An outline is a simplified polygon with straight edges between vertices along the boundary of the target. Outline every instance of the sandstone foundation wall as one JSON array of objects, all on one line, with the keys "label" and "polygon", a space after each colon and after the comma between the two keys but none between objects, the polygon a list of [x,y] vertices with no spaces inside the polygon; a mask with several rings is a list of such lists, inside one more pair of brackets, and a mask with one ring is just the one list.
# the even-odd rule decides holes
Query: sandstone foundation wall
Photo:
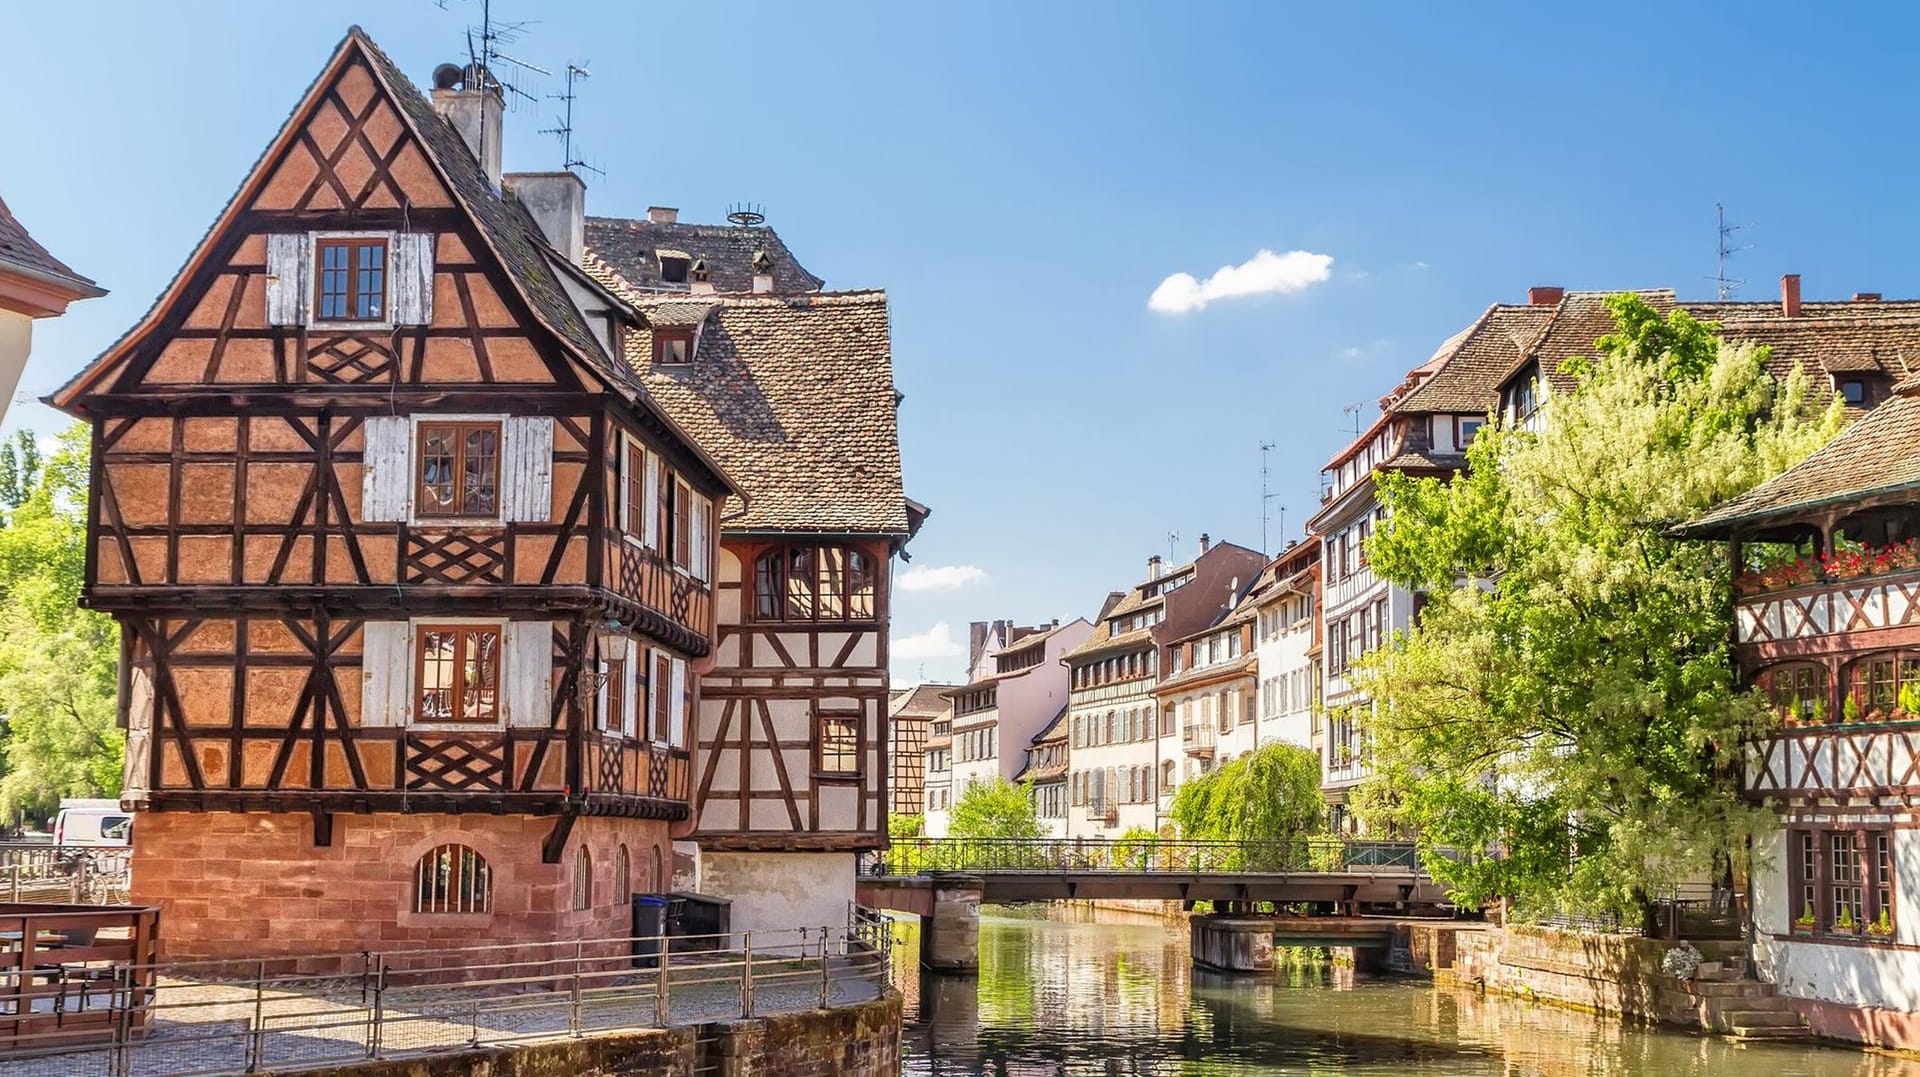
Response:
[{"label": "sandstone foundation wall", "polygon": [[[617,938],[631,934],[631,913],[621,894],[654,892],[672,859],[668,823],[596,816],[577,820],[559,864],[541,863],[541,845],[554,823],[550,817],[416,814],[335,815],[330,846],[314,846],[312,817],[303,813],[140,813],[134,825],[131,900],[161,907],[160,935],[163,959],[263,957],[519,942]],[[471,913],[414,912],[415,865],[423,853],[445,843],[465,844],[484,857],[492,876],[490,911]],[[574,885],[580,847],[588,851],[591,883],[586,909],[574,909]],[[616,878],[625,846],[626,881]]]}]

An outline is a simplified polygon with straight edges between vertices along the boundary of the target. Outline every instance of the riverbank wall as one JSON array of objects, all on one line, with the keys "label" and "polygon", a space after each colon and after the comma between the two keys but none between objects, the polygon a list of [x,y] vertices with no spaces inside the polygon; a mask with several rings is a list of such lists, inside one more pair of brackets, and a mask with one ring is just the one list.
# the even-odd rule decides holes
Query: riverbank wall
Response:
[{"label": "riverbank wall", "polygon": [[479,1048],[415,1058],[370,1061],[320,1069],[300,1069],[302,1077],[506,1077],[691,1077],[696,1074],[723,1077],[900,1077],[902,1060],[902,1000],[898,992],[888,991],[882,998],[862,1003],[765,1017],[661,1029],[634,1030]]}]

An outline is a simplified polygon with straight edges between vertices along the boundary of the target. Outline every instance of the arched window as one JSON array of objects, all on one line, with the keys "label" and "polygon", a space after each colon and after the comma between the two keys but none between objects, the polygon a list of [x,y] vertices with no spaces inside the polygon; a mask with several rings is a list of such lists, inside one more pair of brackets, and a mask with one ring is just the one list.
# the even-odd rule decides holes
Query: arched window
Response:
[{"label": "arched window", "polygon": [[1175,785],[1177,778],[1176,765],[1173,760],[1164,760],[1161,766],[1160,793],[1164,794],[1171,791]]},{"label": "arched window", "polygon": [[577,911],[591,908],[592,886],[592,870],[591,857],[588,849],[583,843],[577,850],[574,870],[573,889],[573,908]]},{"label": "arched window", "polygon": [[652,850],[652,864],[650,876],[653,892],[664,892],[669,888],[670,882],[663,873],[662,853],[660,847],[656,844]]},{"label": "arched window", "polygon": [[1856,660],[1849,669],[1848,694],[1852,705],[1843,716],[1850,720],[1888,720],[1897,709],[1912,715],[1920,715],[1920,652],[1887,652],[1865,656]]},{"label": "arched window", "polygon": [[490,913],[491,883],[490,870],[484,858],[467,846],[451,843],[437,846],[422,855],[415,865],[412,910],[417,913]]},{"label": "arched window", "polygon": [[618,846],[614,866],[614,882],[617,904],[621,906],[630,905],[633,894],[629,851],[624,843]]},{"label": "arched window", "polygon": [[873,559],[852,547],[829,545],[795,545],[770,548],[755,559],[755,619],[765,621],[825,621],[870,620],[875,616],[876,571]]}]

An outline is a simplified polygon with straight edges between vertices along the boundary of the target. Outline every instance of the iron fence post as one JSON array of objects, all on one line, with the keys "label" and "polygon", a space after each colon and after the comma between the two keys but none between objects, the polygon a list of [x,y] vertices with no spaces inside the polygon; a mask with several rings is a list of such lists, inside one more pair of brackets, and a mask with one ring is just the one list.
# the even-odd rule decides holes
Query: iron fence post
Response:
[{"label": "iron fence post", "polygon": [[576,944],[570,988],[569,1033],[577,1038],[581,1033],[581,1005],[582,997],[581,984],[583,949],[583,940],[576,940]]},{"label": "iron fence post", "polygon": [[671,936],[661,935],[659,957],[657,963],[656,995],[655,1002],[657,1026],[663,1028],[668,1026],[670,1019],[669,970]]},{"label": "iron fence post", "polygon": [[824,924],[820,930],[820,956],[821,974],[819,994],[819,1002],[820,1008],[825,1009],[829,1003],[829,996],[830,978],[828,968],[829,964],[828,941],[828,929]]},{"label": "iron fence post", "polygon": [[[112,1077],[127,1077],[130,1068],[129,1049],[131,1008],[133,1004],[132,971],[131,966],[119,966],[114,969],[115,992],[120,1010],[115,1016],[110,1070]],[[18,869],[16,865],[14,883],[17,892],[18,880]]]},{"label": "iron fence post", "polygon": [[264,1029],[263,1024],[263,999],[265,968],[265,960],[256,961],[255,992],[253,1012],[250,1024],[250,1032],[247,1051],[246,1072],[252,1073],[258,1070],[262,1061]]},{"label": "iron fence post", "polygon": [[384,995],[387,968],[384,955],[375,955],[375,972],[373,984],[373,1002],[368,1054],[370,1058],[378,1059],[382,1050],[384,1026]]},{"label": "iron fence post", "polygon": [[752,1018],[754,1009],[753,994],[753,958],[752,939],[753,933],[750,929],[743,934],[743,969],[741,989],[742,1007],[742,1017],[748,1019]]}]

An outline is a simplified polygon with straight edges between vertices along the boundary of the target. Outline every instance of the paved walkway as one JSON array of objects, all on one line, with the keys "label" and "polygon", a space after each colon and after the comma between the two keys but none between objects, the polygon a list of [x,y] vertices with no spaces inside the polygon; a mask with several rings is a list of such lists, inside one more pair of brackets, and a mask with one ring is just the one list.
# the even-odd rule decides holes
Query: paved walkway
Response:
[{"label": "paved walkway", "polygon": [[[269,990],[257,995],[252,984],[162,980],[154,1031],[129,1049],[128,1077],[211,1077],[245,1072],[256,1012],[261,1069],[293,1069],[350,1062],[370,1055],[374,1008],[356,976],[309,983],[301,991]],[[550,986],[532,985],[517,991],[447,987],[389,990],[383,998],[379,1034],[381,1056],[392,1057],[569,1035],[576,1000],[563,977]],[[675,962],[668,979],[670,1027],[739,1019],[744,1015],[740,966],[704,968]],[[579,996],[577,1027],[583,1032],[656,1027],[657,974],[645,973],[592,982]],[[797,1012],[820,1006],[822,971],[818,960],[756,962],[753,978],[753,1016]],[[830,1006],[870,1000],[884,993],[889,969],[884,954],[829,959],[825,985]],[[112,1051],[106,1048],[0,1060],[0,1077],[114,1077]]]}]

